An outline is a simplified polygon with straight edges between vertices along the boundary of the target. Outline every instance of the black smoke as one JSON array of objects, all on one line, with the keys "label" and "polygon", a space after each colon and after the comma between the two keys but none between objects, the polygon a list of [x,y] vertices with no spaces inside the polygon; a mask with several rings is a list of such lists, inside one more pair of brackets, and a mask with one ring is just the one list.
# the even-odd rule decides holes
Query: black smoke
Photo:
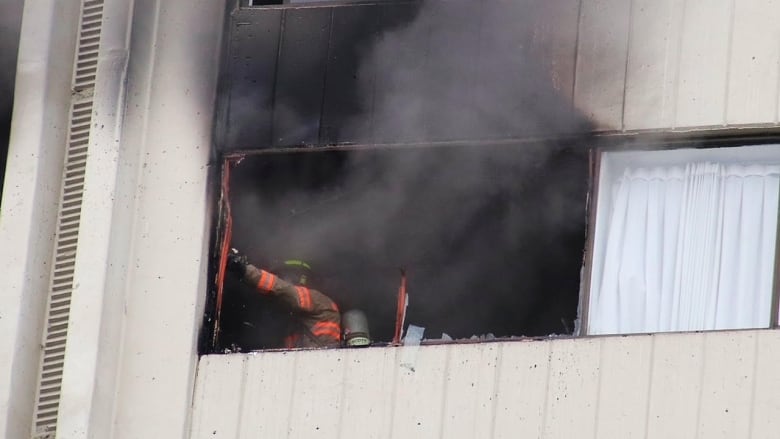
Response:
[{"label": "black smoke", "polygon": [[[410,303],[407,322],[426,327],[426,337],[437,338],[444,332],[456,338],[491,333],[499,337],[544,335],[570,332],[576,317],[585,228],[587,173],[588,122],[574,110],[571,101],[573,74],[562,79],[559,60],[573,60],[575,54],[559,54],[558,38],[576,38],[577,2],[490,1],[419,1],[405,22],[372,34],[370,39],[331,41],[329,52],[356,57],[353,83],[334,76],[325,77],[326,100],[329,81],[338,83],[345,115],[334,122],[307,103],[307,96],[277,94],[274,108],[295,114],[288,125],[319,133],[319,142],[382,144],[390,145],[376,149],[263,154],[246,157],[233,171],[231,195],[235,225],[233,242],[257,264],[269,268],[290,257],[307,259],[316,269],[315,286],[332,296],[344,309],[355,307],[367,310],[376,338],[387,342],[392,334],[400,267],[408,270]],[[246,349],[273,345],[272,313],[257,295],[230,282],[223,315],[224,345],[234,342]],[[320,128],[302,123],[317,119]]]},{"label": "black smoke", "polygon": [[2,195],[2,190],[5,173],[13,103],[15,73],[20,30],[23,0],[3,0],[0,4],[0,199]]}]

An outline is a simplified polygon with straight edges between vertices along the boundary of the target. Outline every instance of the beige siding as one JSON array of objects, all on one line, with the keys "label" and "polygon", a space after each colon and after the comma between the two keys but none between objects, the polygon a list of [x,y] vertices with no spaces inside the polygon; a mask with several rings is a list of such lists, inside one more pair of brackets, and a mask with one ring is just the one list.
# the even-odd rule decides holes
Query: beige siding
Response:
[{"label": "beige siding", "polygon": [[675,126],[675,115],[677,95],[677,79],[679,63],[684,0],[636,0],[632,11],[631,28],[634,36],[630,42],[627,70],[626,91],[625,126],[630,129],[647,129]]},{"label": "beige siding", "polygon": [[600,374],[598,400],[599,405],[595,437],[643,438],[646,429],[651,371],[652,336],[637,336],[633,337],[611,337],[602,339],[600,362]]},{"label": "beige siding", "polygon": [[623,438],[693,438],[776,437],[780,420],[780,331],[758,330],[683,334],[667,334],[421,347],[418,351],[401,347],[202,356],[196,385],[192,429],[192,438],[304,437],[309,438],[491,438],[544,437]]},{"label": "beige siding", "polygon": [[575,105],[596,123],[598,129],[621,129],[624,98],[627,48],[629,36],[629,28],[630,2],[623,0],[583,0],[581,6],[574,97]]},{"label": "beige siding", "polygon": [[593,120],[599,130],[659,130],[777,124],[780,97],[780,2],[773,0],[635,0],[631,1],[582,0],[578,39],[574,102],[575,107]]},{"label": "beige siding", "polygon": [[778,62],[780,55],[780,2],[775,0],[735,1],[732,49],[729,71],[729,79],[727,123],[731,124],[752,123],[770,123],[777,122],[778,86]]}]

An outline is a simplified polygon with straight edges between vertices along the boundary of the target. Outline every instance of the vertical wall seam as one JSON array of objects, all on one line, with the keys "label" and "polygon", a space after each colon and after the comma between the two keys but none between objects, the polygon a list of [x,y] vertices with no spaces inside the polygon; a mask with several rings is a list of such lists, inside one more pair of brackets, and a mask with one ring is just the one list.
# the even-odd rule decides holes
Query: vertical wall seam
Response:
[{"label": "vertical wall seam", "polygon": [[726,73],[725,81],[724,104],[722,120],[722,126],[728,126],[729,100],[731,71],[733,51],[733,44],[735,29],[736,5],[736,0],[731,0],[730,7],[730,15],[728,32],[727,37],[727,48],[725,64],[725,75]]},{"label": "vertical wall seam", "polygon": [[545,388],[546,390],[543,402],[542,409],[542,420],[540,428],[539,437],[544,437],[547,424],[547,416],[548,406],[550,391],[550,377],[552,373],[552,341],[546,341],[548,349],[547,362],[547,371],[545,379]]},{"label": "vertical wall seam", "polygon": [[353,350],[348,350],[344,358],[344,363],[341,364],[343,368],[341,381],[341,389],[339,403],[339,417],[336,428],[336,437],[342,437],[342,428],[346,410],[347,400],[346,398],[347,388],[349,381],[349,376],[348,371],[351,366],[353,361],[352,357],[355,355]]},{"label": "vertical wall seam", "polygon": [[280,22],[277,45],[277,49],[275,61],[271,93],[271,98],[270,107],[271,111],[270,124],[270,145],[276,144],[275,135],[276,137],[276,114],[277,88],[279,72],[279,67],[285,34],[286,18],[286,9],[281,11],[280,16]]},{"label": "vertical wall seam", "polygon": [[292,426],[291,422],[292,420],[292,414],[294,411],[295,406],[296,384],[298,372],[298,360],[301,355],[299,353],[293,352],[293,361],[291,385],[290,394],[291,396],[286,415],[286,423],[287,427],[286,428],[285,437],[289,438],[291,436]]},{"label": "vertical wall seam", "polygon": [[708,334],[704,333],[699,335],[701,339],[700,362],[701,364],[698,376],[699,384],[697,404],[697,412],[695,420],[695,424],[694,437],[699,438],[702,407],[702,402],[704,390],[704,378],[706,370],[706,363],[705,359]]},{"label": "vertical wall seam", "polygon": [[[120,335],[117,356],[121,359],[124,352],[127,321],[124,317],[127,313],[127,296],[122,299],[123,309],[123,317],[120,324]],[[143,142],[139,147],[138,157],[145,157],[149,140],[148,135],[149,118],[144,116],[141,129]],[[159,21],[161,7],[160,0],[155,0],[154,17],[152,22],[151,41],[156,41],[159,33]],[[125,270],[130,270],[136,253],[137,240],[130,239],[127,253],[129,265]],[[156,69],[157,61],[156,51],[151,51],[148,61],[148,78],[152,77]],[[148,111],[153,90],[152,81],[147,81],[148,83],[144,90],[145,95],[143,108]],[[144,171],[143,164],[139,162],[134,174],[134,186],[138,186]],[[138,236],[139,221],[136,217],[130,224],[130,236]],[[123,291],[131,291],[131,276],[125,276],[123,287]],[[133,211],[137,211],[138,198],[142,195],[135,191],[131,200],[134,205]],[[122,376],[123,361],[118,362],[117,376]],[[115,404],[111,415],[116,416],[119,404]],[[117,392],[121,392],[121,380],[117,380]],[[112,422],[112,433],[116,424]],[[132,26],[128,26],[131,32]],[[131,25],[133,19],[131,16]]]},{"label": "vertical wall seam", "polygon": [[334,23],[334,17],[336,8],[330,8],[329,26],[326,51],[324,65],[322,83],[322,93],[320,105],[319,125],[318,129],[317,142],[320,144],[324,144],[323,131],[323,124],[325,120],[324,116],[327,96],[328,72],[330,64]]},{"label": "vertical wall seam", "polygon": [[[780,123],[780,49],[778,52],[778,56],[777,60],[778,70],[776,86],[775,95],[776,99],[775,100],[775,124]],[[780,47],[780,38],[776,42]]]},{"label": "vertical wall seam", "polygon": [[503,362],[503,354],[505,343],[498,344],[496,358],[495,371],[491,393],[491,412],[489,417],[490,421],[488,439],[491,439],[495,437],[495,426],[497,417],[499,392],[498,392],[500,380],[502,376]]},{"label": "vertical wall seam", "polygon": [[622,102],[620,126],[622,131],[626,131],[626,126],[625,122],[626,118],[626,102],[628,82],[629,63],[630,61],[633,27],[634,5],[634,0],[629,0],[628,20],[628,24],[626,48],[626,56],[624,68],[624,80],[622,94]]},{"label": "vertical wall seam", "polygon": [[688,4],[688,0],[683,0],[679,22],[678,30],[679,34],[676,55],[676,65],[674,77],[673,97],[672,106],[672,113],[671,128],[673,129],[678,127],[679,96],[681,67],[683,49],[685,21]]},{"label": "vertical wall seam", "polygon": [[600,405],[602,390],[602,380],[604,360],[604,351],[603,346],[606,341],[605,337],[599,340],[599,354],[598,373],[596,386],[595,405],[594,415],[595,419],[594,424],[594,438],[598,438],[599,428],[599,417]]},{"label": "vertical wall seam", "polygon": [[240,439],[241,435],[241,429],[243,418],[244,404],[246,400],[246,385],[247,379],[248,359],[248,355],[241,355],[241,359],[242,363],[241,367],[240,390],[239,403],[237,411],[237,416],[235,434],[235,439]]},{"label": "vertical wall seam", "polygon": [[452,350],[452,345],[445,345],[446,353],[445,357],[444,370],[442,376],[442,392],[440,404],[441,408],[439,427],[439,438],[444,439],[444,430],[443,426],[446,425],[446,417],[448,405],[448,383],[451,382],[449,375]]},{"label": "vertical wall seam", "polygon": [[750,408],[748,412],[749,419],[748,420],[748,427],[747,438],[753,437],[753,433],[756,408],[756,393],[758,381],[758,366],[760,359],[759,340],[762,334],[758,331],[755,335],[753,358],[753,364],[750,403]]},{"label": "vertical wall seam", "polygon": [[400,369],[399,358],[399,351],[403,348],[396,347],[392,348],[394,352],[392,364],[393,366],[393,375],[391,391],[392,389],[390,412],[389,427],[387,431],[387,438],[391,439],[393,436],[393,430],[395,413],[395,409],[397,401],[397,388],[396,384],[398,380],[398,374]]},{"label": "vertical wall seam", "polygon": [[584,0],[580,0],[578,6],[578,14],[576,34],[575,40],[574,67],[572,84],[571,107],[572,114],[576,113],[577,104],[576,99],[577,82],[580,60],[580,37],[582,25],[583,13],[583,7],[582,5]]},{"label": "vertical wall seam", "polygon": [[649,361],[648,386],[647,398],[645,402],[644,433],[644,438],[648,439],[649,435],[649,424],[651,405],[653,394],[653,380],[655,369],[655,357],[656,337],[652,336],[651,338]]}]

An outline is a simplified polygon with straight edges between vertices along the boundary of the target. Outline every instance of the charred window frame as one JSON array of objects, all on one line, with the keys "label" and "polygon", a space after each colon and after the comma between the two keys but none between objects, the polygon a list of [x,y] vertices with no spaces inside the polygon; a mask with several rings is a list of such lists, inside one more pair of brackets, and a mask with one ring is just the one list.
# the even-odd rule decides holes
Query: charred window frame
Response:
[{"label": "charred window frame", "polygon": [[[604,171],[602,167],[606,155],[624,152],[637,152],[649,154],[657,153],[661,154],[685,149],[709,152],[716,157],[725,152],[724,148],[775,148],[773,163],[780,163],[780,141],[777,134],[759,129],[752,129],[739,136],[732,133],[714,131],[708,134],[699,134],[697,139],[685,133],[667,133],[665,142],[659,143],[657,136],[649,135],[627,141],[619,137],[591,150],[589,159],[590,175],[588,207],[588,227],[582,286],[579,308],[579,325],[575,333],[580,336],[586,336],[600,334],[622,334],[664,332],[684,332],[700,330],[716,330],[777,328],[780,314],[780,208],[774,218],[776,222],[773,255],[771,266],[771,287],[764,300],[768,300],[768,325],[745,325],[733,327],[671,330],[608,331],[592,330],[593,307],[594,264],[603,263],[604,249],[597,256],[597,225],[606,221],[603,216],[607,212],[598,212],[599,198],[612,195],[606,193],[609,189],[603,179]],[[766,163],[759,160],[744,159],[745,163]],[[646,137],[646,141],[642,142],[642,137]],[[601,233],[606,233],[602,227]]]},{"label": "charred window frame", "polygon": [[[423,55],[415,48],[422,44],[397,44],[386,54],[373,58],[364,72],[362,56],[383,34],[402,30],[419,15],[422,5],[433,5],[436,15],[476,17],[485,14],[498,18],[508,16],[501,9],[514,3],[451,2],[421,2],[413,0],[362,1],[366,6],[351,8],[352,2],[257,6],[243,0],[231,13],[227,25],[219,107],[215,134],[220,163],[246,155],[245,161],[266,155],[309,154],[340,151],[368,151],[490,146],[515,149],[521,157],[530,151],[535,139],[548,139],[547,144],[568,153],[552,153],[559,166],[551,165],[552,172],[561,167],[577,167],[576,177],[559,178],[573,185],[577,194],[570,203],[550,192],[551,181],[535,174],[525,214],[542,227],[553,227],[540,211],[554,207],[572,218],[565,221],[572,229],[562,243],[547,243],[547,231],[532,234],[542,242],[529,246],[550,251],[533,262],[569,258],[573,263],[566,270],[567,287],[539,281],[534,276],[554,278],[561,277],[553,262],[532,270],[522,261],[516,265],[529,272],[521,286],[533,291],[534,304],[520,307],[520,313],[538,314],[536,320],[548,326],[537,331],[509,331],[516,336],[544,336],[571,333],[576,318],[585,230],[588,134],[573,137],[572,133],[590,133],[590,125],[578,112],[573,112],[567,87],[551,87],[547,39],[511,33],[512,39],[498,29],[526,29],[509,20],[511,26],[495,26],[480,20],[457,21],[459,30],[454,41],[451,27],[438,22],[419,37],[433,42],[443,38],[458,45],[463,59],[470,64],[480,57],[480,47],[487,43],[515,53],[515,42],[528,40],[521,60],[502,56],[493,63],[491,75],[474,77],[468,68],[455,75],[435,74],[440,69],[451,72],[447,47]],[[469,89],[464,83],[506,84],[506,87],[488,87],[484,92],[502,103],[488,112],[481,106],[448,105],[455,110],[439,120],[424,121],[417,132],[396,128],[405,121],[391,108],[385,111],[365,107],[358,93],[368,80],[375,89],[371,99],[391,100],[400,95],[393,80],[382,73],[399,60],[416,68],[428,66],[421,73],[444,79],[443,88]],[[406,268],[409,282],[410,308],[409,324],[428,325],[412,315],[419,306],[419,270],[407,263],[393,267],[394,285],[387,289],[390,326],[395,326],[400,268]],[[231,347],[214,337],[216,288],[210,292],[200,352],[217,352]],[[533,313],[540,306],[554,306],[559,293],[567,295],[567,313]],[[517,102],[547,102],[539,113],[517,116]],[[523,12],[529,23],[549,18],[541,7]],[[407,84],[406,96],[419,97],[427,88],[420,84]],[[517,306],[500,308],[501,318],[518,319]],[[560,20],[576,27],[577,14],[565,14]],[[444,102],[463,102],[460,96],[435,95]],[[432,98],[423,110],[433,115],[438,101]],[[577,39],[567,33],[567,42],[573,55]],[[217,260],[211,264],[211,279],[217,279]],[[555,73],[574,81],[566,67]],[[440,335],[428,327],[425,337]],[[394,328],[382,340],[391,342]],[[494,270],[487,278],[496,278],[501,270]],[[542,194],[549,195],[549,200],[540,201]],[[421,56],[433,58],[424,64]],[[373,121],[388,121],[377,127]],[[218,226],[215,236],[225,232]],[[474,330],[470,335],[490,332]],[[218,254],[217,244],[211,256]],[[541,62],[528,62],[539,57]]]},{"label": "charred window frame", "polygon": [[243,0],[242,5],[250,7],[267,7],[272,6],[290,7],[313,6],[330,6],[364,4],[371,4],[410,1],[408,0]]},{"label": "charred window frame", "polygon": [[[544,153],[547,159],[534,163],[534,149],[521,141],[506,142],[465,142],[446,145],[419,145],[400,147],[365,146],[242,152],[224,155],[222,166],[220,210],[212,256],[213,285],[206,319],[208,339],[205,352],[230,352],[274,349],[280,347],[236,343],[235,333],[223,338],[226,319],[224,305],[236,292],[226,292],[224,266],[236,218],[236,209],[229,202],[236,192],[236,171],[257,161],[289,160],[326,154],[369,157],[376,155],[390,156],[402,161],[415,155],[425,160],[440,161],[458,154],[471,158],[481,154],[479,148],[494,148],[516,157],[528,169],[505,167],[503,173],[507,184],[519,191],[513,205],[508,206],[499,192],[484,194],[490,201],[471,219],[442,217],[442,237],[453,230],[459,243],[451,247],[466,250],[445,259],[447,249],[431,255],[420,255],[421,262],[407,257],[415,251],[414,246],[385,244],[406,253],[402,262],[382,265],[381,309],[366,310],[378,346],[397,345],[410,325],[428,328],[422,344],[500,341],[571,334],[575,324],[582,250],[585,240],[585,206],[587,175],[586,150],[578,145]],[[418,231],[389,232],[394,242],[398,236],[416,239],[436,227],[436,212],[414,219],[427,224]],[[468,220],[483,217],[483,213],[496,214],[486,225],[470,226]],[[419,211],[421,201],[411,201],[400,213]],[[475,265],[480,270],[460,277],[458,271],[469,265]],[[325,291],[341,306],[343,291]],[[402,183],[410,194],[421,180],[410,179],[410,183]],[[461,221],[465,223],[464,230],[455,230],[446,223]],[[554,187],[556,181],[566,181],[566,195]],[[505,241],[504,232],[514,233],[514,244]],[[475,181],[472,193],[487,190]],[[404,318],[407,291],[409,299],[408,317]],[[258,329],[246,323],[247,334]],[[487,258],[478,254],[492,248]],[[244,322],[230,321],[234,329]],[[463,289],[442,287],[462,284]],[[332,266],[326,276],[334,278]],[[475,198],[466,193],[463,199]],[[355,302],[348,294],[347,302]],[[452,322],[453,330],[445,329]],[[512,208],[511,216],[504,212]],[[454,280],[440,280],[447,276]]]}]

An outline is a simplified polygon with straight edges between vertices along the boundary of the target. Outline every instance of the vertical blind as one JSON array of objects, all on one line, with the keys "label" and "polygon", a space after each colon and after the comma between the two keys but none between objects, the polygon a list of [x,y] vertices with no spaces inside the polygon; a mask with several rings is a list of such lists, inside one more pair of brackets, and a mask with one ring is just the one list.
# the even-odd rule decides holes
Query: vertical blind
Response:
[{"label": "vertical blind", "polygon": [[606,214],[606,238],[600,278],[593,280],[590,294],[589,334],[604,334],[767,327],[770,320],[780,181],[780,166],[759,164],[726,164],[701,161],[678,165],[628,168],[607,189],[611,198],[611,209]]}]

